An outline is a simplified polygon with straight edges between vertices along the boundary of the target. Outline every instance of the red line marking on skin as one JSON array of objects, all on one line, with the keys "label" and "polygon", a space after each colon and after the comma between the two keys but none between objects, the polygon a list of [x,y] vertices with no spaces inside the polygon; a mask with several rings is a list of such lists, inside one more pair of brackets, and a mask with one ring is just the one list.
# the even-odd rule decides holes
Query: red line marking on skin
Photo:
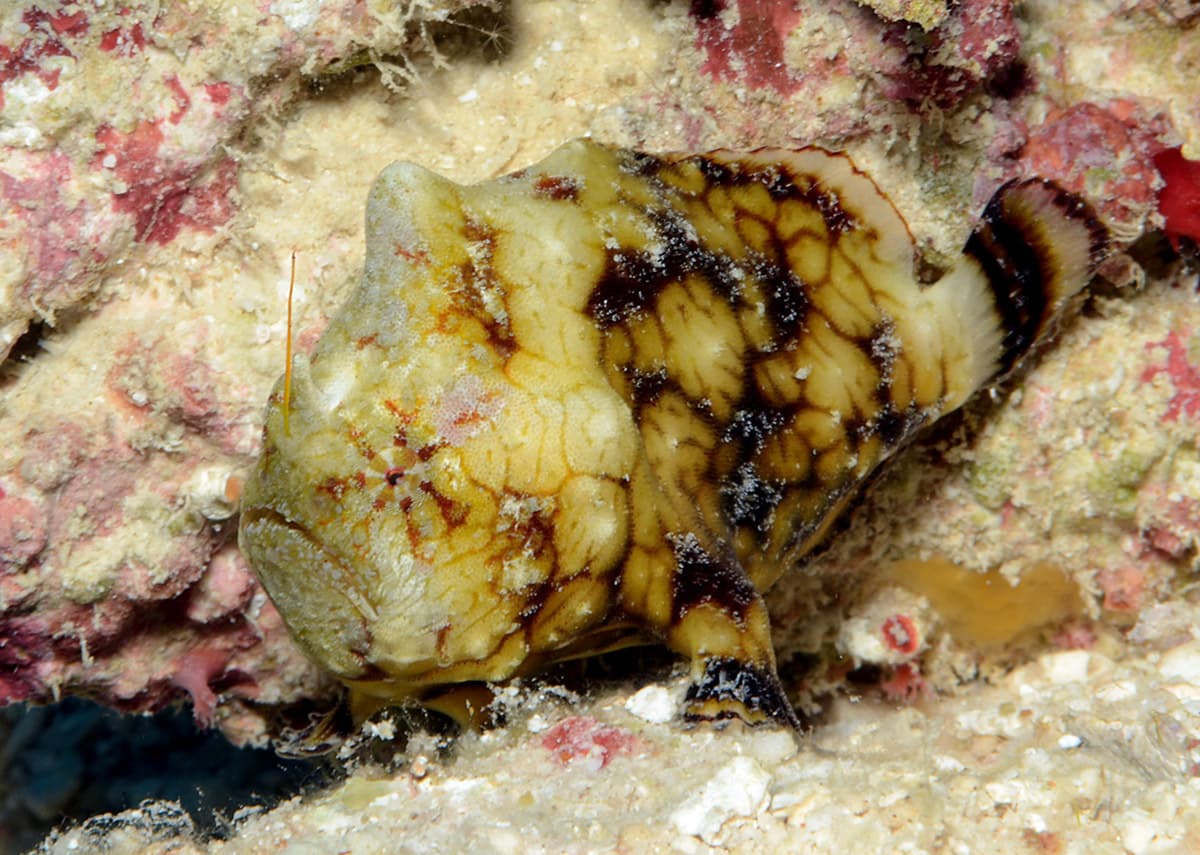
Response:
[{"label": "red line marking on skin", "polygon": [[427,252],[423,250],[412,250],[401,244],[397,244],[394,253],[398,257],[402,258],[412,263],[422,265],[427,264],[429,260],[429,256]]}]

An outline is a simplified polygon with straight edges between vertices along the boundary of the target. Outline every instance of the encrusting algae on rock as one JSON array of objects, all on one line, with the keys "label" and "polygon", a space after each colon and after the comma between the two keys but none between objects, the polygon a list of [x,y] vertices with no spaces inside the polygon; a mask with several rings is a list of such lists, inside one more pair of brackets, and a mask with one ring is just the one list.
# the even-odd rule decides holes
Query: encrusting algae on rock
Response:
[{"label": "encrusting algae on rock", "polygon": [[798,722],[778,678],[762,593],[812,549],[876,467],[924,426],[964,403],[980,387],[1007,372],[1052,325],[1058,311],[1087,281],[1106,244],[1104,230],[1081,201],[1047,182],[1009,183],[994,196],[956,266],[932,286],[917,281],[914,239],[886,195],[845,156],[816,149],[654,156],[578,140],[532,167],[479,185],[460,186],[410,164],[393,164],[376,180],[367,205],[367,259],[361,284],[331,323],[311,359],[295,357],[287,414],[282,380],[270,401],[263,454],[244,494],[240,542],[295,638],[306,653],[353,689],[360,711],[409,698],[436,706],[459,685],[527,674],[550,662],[631,644],[660,642],[692,660],[687,719]]}]

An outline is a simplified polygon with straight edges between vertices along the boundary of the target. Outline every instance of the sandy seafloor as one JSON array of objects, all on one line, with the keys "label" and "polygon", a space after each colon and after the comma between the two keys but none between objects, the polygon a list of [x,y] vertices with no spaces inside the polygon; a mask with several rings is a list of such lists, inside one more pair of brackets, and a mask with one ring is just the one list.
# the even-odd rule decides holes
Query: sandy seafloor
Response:
[{"label": "sandy seafloor", "polygon": [[[389,763],[363,763],[343,781],[268,810],[246,810],[224,840],[201,840],[193,820],[165,802],[58,831],[42,845],[45,852],[658,852],[678,851],[1178,853],[1200,851],[1200,610],[1195,581],[1200,471],[1196,445],[1200,312],[1194,272],[1143,249],[1112,264],[1095,294],[1032,368],[905,455],[856,513],[850,529],[770,600],[783,663],[795,662],[793,689],[816,715],[811,733],[681,727],[675,717],[684,684],[668,675],[585,696],[549,691],[514,694],[509,726],[444,744],[419,734]],[[128,247],[125,271],[108,269],[100,300],[81,303],[58,333],[50,326],[5,385],[4,430],[16,438],[36,419],[110,381],[121,336],[152,328],[195,340],[253,414],[281,368],[288,259],[298,254],[297,330],[308,345],[352,285],[362,262],[362,208],[371,179],[391,160],[413,160],[460,182],[486,179],[534,162],[563,141],[584,134],[654,150],[814,142],[845,147],[892,195],[923,251],[951,256],[970,227],[965,218],[1005,176],[991,152],[1015,109],[1030,128],[1045,127],[1065,105],[1143,98],[1170,116],[1172,143],[1198,152],[1196,98],[1175,81],[1182,40],[1197,38],[1184,11],[1163,21],[1137,3],[1018,4],[1026,53],[1037,75],[1054,65],[1045,102],[968,99],[944,110],[881,110],[867,87],[826,68],[832,84],[780,116],[779,95],[700,76],[687,4],[605,0],[554,3],[518,0],[410,58],[311,81],[260,115],[236,138],[238,211],[218,228]],[[1146,43],[1106,64],[1087,49],[1059,54],[1064,27],[1128,15],[1129,33],[1105,31],[1110,39]],[[74,603],[101,602],[117,566],[98,551],[62,564],[63,588]],[[222,484],[248,465],[258,424],[248,415],[195,470]],[[187,692],[212,704],[211,719],[241,742],[263,737],[256,709],[206,684]],[[1093,175],[1091,189],[1125,205],[1111,214],[1124,250],[1143,229],[1162,225],[1137,191],[1106,195],[1105,177]],[[881,648],[875,627],[897,613],[909,617],[922,642],[902,657]],[[822,33],[841,32],[814,12],[779,60],[803,69]],[[263,706],[320,692],[321,679],[285,658],[297,671]],[[149,423],[139,441],[154,451],[181,441],[165,426]],[[124,525],[123,537],[157,542],[154,526]],[[1171,50],[1154,51],[1155,26],[1174,33]],[[897,4],[933,16],[941,4]],[[764,14],[773,4],[742,3],[742,9]]]}]

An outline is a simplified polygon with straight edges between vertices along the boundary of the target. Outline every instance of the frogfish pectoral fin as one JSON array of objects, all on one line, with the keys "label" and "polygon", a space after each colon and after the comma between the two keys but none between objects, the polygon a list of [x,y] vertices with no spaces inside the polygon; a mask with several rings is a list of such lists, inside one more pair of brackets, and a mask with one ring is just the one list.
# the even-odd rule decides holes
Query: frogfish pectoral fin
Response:
[{"label": "frogfish pectoral fin", "polygon": [[667,637],[668,646],[692,660],[692,682],[686,697],[684,716],[688,721],[715,721],[739,719],[750,725],[777,723],[800,729],[800,723],[777,675],[765,602],[730,548],[706,548],[695,535],[669,536],[676,562],[671,584],[672,612]]},{"label": "frogfish pectoral fin", "polygon": [[773,723],[801,730],[802,724],[788,699],[774,667],[765,667],[731,658],[713,657],[704,661],[702,675],[690,685],[685,701],[684,719],[691,722],[716,722],[737,718],[750,725]]}]

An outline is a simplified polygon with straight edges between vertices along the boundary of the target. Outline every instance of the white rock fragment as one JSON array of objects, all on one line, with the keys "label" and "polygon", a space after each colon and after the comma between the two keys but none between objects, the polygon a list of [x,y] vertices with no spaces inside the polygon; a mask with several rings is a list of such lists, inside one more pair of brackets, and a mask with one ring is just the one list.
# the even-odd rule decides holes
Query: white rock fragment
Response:
[{"label": "white rock fragment", "polygon": [[1065,734],[1058,739],[1057,743],[1059,748],[1064,750],[1068,750],[1076,748],[1082,745],[1082,738],[1074,734]]},{"label": "white rock fragment", "polygon": [[184,486],[184,490],[190,504],[205,518],[212,521],[228,519],[237,509],[237,500],[236,491],[231,497],[230,488],[230,479],[235,477],[235,471],[229,466],[215,465],[195,470]]},{"label": "white rock fragment", "polygon": [[270,13],[278,15],[283,19],[290,30],[299,31],[306,29],[315,23],[320,13],[320,4],[311,2],[311,0],[277,0],[271,3],[269,9]]},{"label": "white rock fragment", "polygon": [[798,748],[794,732],[788,729],[775,729],[754,734],[754,738],[745,745],[746,753],[768,768],[777,766],[797,754]]},{"label": "white rock fragment", "polygon": [[1007,780],[988,783],[983,786],[983,790],[993,801],[997,805],[1008,805],[1019,804],[1027,798],[1028,792],[1027,786],[1021,780]]},{"label": "white rock fragment", "polygon": [[1179,682],[1164,685],[1163,689],[1175,697],[1192,715],[1200,715],[1200,684],[1189,682]]},{"label": "white rock fragment", "polygon": [[1179,841],[1170,834],[1168,828],[1154,816],[1143,811],[1134,809],[1127,811],[1116,820],[1120,829],[1122,845],[1133,855],[1151,855],[1151,853],[1172,853],[1182,851],[1178,847]]},{"label": "white rock fragment", "polygon": [[505,855],[517,855],[517,853],[529,853],[527,842],[514,830],[506,828],[495,828],[490,830],[488,838],[495,852]]},{"label": "white rock fragment", "polygon": [[664,724],[673,720],[676,715],[676,703],[672,695],[666,688],[659,685],[649,685],[638,691],[625,702],[625,709],[631,714],[647,722],[658,724]]},{"label": "white rock fragment", "polygon": [[1073,650],[1055,653],[1044,657],[1041,665],[1051,682],[1059,685],[1076,682],[1087,682],[1091,654],[1085,650]]},{"label": "white rock fragment", "polygon": [[1095,692],[1095,697],[1104,702],[1112,704],[1127,700],[1134,697],[1137,693],[1137,684],[1132,680],[1119,680],[1101,687]]},{"label": "white rock fragment", "polygon": [[1137,623],[1129,633],[1128,638],[1135,643],[1156,645],[1162,648],[1168,647],[1175,643],[1186,641],[1190,635],[1192,626],[1192,611],[1185,602],[1168,602],[1166,603],[1155,603],[1140,610]]},{"label": "white rock fragment", "polygon": [[671,823],[680,833],[699,837],[711,845],[724,824],[732,818],[753,816],[764,804],[772,776],[755,761],[746,757],[736,757],[726,764],[693,796],[682,803],[670,816]]},{"label": "white rock fragment", "polygon": [[380,722],[367,722],[364,728],[371,737],[379,740],[390,741],[395,738],[396,730],[394,722],[387,720]]},{"label": "white rock fragment", "polygon": [[1195,685],[1200,685],[1200,641],[1192,641],[1172,649],[1163,656],[1158,665],[1159,670],[1165,678],[1182,680]]},{"label": "white rock fragment", "polygon": [[961,761],[951,755],[940,754],[933,757],[934,768],[939,772],[946,773],[957,773],[962,771],[967,768]]}]

